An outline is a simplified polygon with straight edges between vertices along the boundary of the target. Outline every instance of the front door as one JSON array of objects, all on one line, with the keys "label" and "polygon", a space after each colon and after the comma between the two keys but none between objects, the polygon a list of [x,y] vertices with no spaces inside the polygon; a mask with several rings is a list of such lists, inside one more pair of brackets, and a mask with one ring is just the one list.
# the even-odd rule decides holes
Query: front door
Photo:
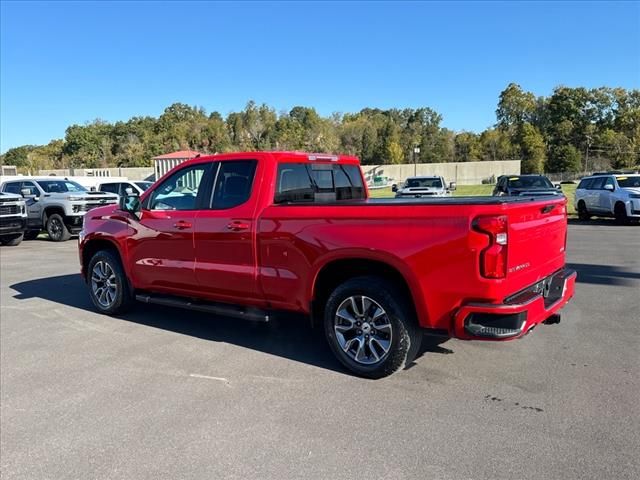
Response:
[{"label": "front door", "polygon": [[194,269],[195,256],[194,241],[194,227],[198,212],[210,197],[210,183],[211,163],[201,163],[178,170],[154,189],[143,203],[139,222],[132,221],[131,226],[138,231],[128,239],[128,247],[132,261],[131,267],[133,280],[137,288],[179,294],[187,294],[196,290],[197,286]]},{"label": "front door", "polygon": [[214,188],[209,208],[199,212],[196,219],[195,236],[196,275],[201,292],[212,300],[233,303],[250,303],[261,305],[264,301],[258,290],[255,247],[256,235],[256,223],[255,219],[260,173],[255,171],[261,167],[256,160],[222,160],[213,167]]}]

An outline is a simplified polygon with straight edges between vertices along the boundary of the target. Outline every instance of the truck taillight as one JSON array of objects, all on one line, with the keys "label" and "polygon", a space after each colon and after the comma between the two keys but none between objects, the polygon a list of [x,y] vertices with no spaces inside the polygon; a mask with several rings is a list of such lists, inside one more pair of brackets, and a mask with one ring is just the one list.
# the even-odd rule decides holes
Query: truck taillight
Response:
[{"label": "truck taillight", "polygon": [[499,216],[483,216],[475,218],[473,224],[474,229],[489,236],[490,242],[489,246],[482,251],[480,255],[480,269],[481,273],[485,278],[498,279],[505,278],[507,269],[508,220],[506,216],[503,215]]}]

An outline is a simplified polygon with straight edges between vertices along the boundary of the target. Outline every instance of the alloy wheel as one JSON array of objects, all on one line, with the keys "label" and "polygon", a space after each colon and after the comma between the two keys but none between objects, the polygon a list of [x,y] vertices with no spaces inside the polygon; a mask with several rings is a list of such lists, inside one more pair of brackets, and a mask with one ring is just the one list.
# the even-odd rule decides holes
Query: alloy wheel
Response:
[{"label": "alloy wheel", "polygon": [[365,365],[372,365],[384,360],[389,353],[392,341],[392,325],[387,313],[381,305],[371,298],[363,295],[355,295],[347,298],[337,308],[334,320],[334,330],[338,344],[344,353],[355,362]]},{"label": "alloy wheel", "polygon": [[116,299],[117,291],[117,285],[116,276],[114,270],[107,262],[100,260],[93,267],[91,275],[91,284],[92,292],[99,305],[105,308],[110,308]]}]

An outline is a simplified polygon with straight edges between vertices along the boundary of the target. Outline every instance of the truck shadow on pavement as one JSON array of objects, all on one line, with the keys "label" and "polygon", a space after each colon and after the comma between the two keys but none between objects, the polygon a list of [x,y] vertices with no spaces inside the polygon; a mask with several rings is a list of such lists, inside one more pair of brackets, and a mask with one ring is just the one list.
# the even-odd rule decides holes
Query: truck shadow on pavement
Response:
[{"label": "truck shadow on pavement", "polygon": [[623,286],[637,287],[640,286],[640,273],[630,271],[622,267],[606,265],[575,263],[569,263],[566,267],[576,270],[578,274],[577,283],[586,283],[600,285]]},{"label": "truck shadow on pavement", "polygon": [[[14,299],[23,300],[38,298],[90,312],[94,315],[93,321],[115,322],[126,321],[215,342],[223,342],[308,364],[345,374],[349,374],[334,357],[327,345],[321,328],[311,328],[309,320],[301,316],[285,316],[268,323],[253,322],[223,317],[192,311],[139,303],[129,312],[115,318],[99,315],[90,300],[86,286],[78,274],[72,274],[38,279],[17,283],[9,287],[17,292]],[[434,337],[425,335],[417,359],[428,353],[450,354],[454,352],[439,345],[449,340],[447,337]]]}]

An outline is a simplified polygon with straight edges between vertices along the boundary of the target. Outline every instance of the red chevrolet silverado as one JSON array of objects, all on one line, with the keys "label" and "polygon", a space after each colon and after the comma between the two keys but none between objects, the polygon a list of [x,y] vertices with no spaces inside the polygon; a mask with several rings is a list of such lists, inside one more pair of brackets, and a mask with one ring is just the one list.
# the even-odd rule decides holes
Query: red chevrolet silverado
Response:
[{"label": "red chevrolet silverado", "polygon": [[119,315],[136,301],[186,308],[263,322],[284,311],[303,313],[323,326],[330,347],[342,364],[358,375],[373,378],[387,376],[409,363],[419,350],[423,333],[427,330],[459,339],[504,341],[521,337],[541,323],[558,323],[558,312],[574,294],[576,272],[564,268],[567,233],[566,199],[562,197],[466,197],[403,199],[369,199],[357,157],[291,152],[247,152],[201,157],[178,165],[139,197],[127,193],[118,205],[95,209],[86,214],[79,242],[81,268],[94,305],[102,314]]}]

